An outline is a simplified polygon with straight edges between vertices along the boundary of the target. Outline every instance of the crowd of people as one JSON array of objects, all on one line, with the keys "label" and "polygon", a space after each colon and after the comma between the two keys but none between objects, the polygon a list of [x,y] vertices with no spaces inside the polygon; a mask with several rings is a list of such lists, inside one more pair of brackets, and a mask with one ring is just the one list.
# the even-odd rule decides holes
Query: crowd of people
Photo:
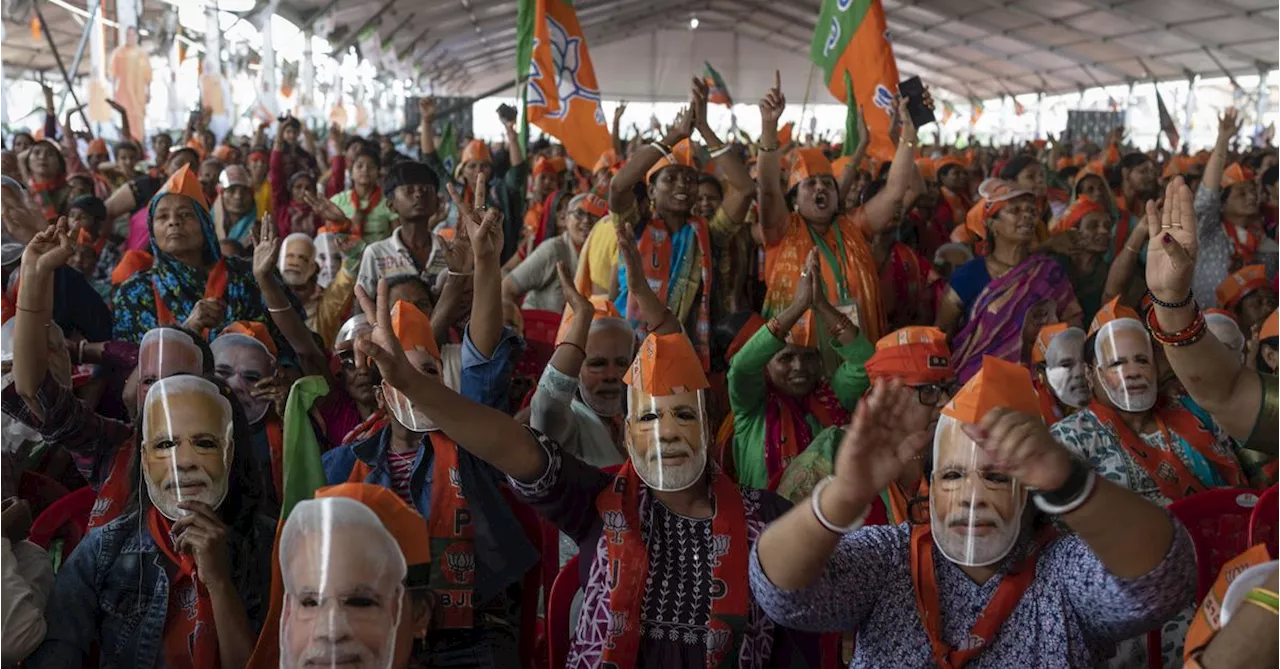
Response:
[{"label": "crowd of people", "polygon": [[[1197,546],[1168,505],[1220,487],[1260,494],[1278,479],[1277,149],[1239,145],[1240,116],[1225,111],[1214,147],[1193,153],[1135,149],[1119,127],[1099,143],[1065,136],[1003,146],[927,144],[897,99],[890,161],[869,157],[866,125],[839,144],[779,131],[786,103],[779,78],[759,103],[760,137],[722,139],[707,120],[708,86],[698,78],[673,124],[626,137],[615,114],[612,147],[593,164],[575,163],[552,137],[521,144],[515,121],[504,115],[505,141],[441,146],[434,100],[419,101],[420,125],[393,135],[318,132],[288,115],[248,136],[214,137],[197,113],[183,132],[133,137],[126,114],[113,146],[50,114],[41,129],[8,137],[3,152],[3,665],[42,668],[546,667],[527,641],[568,645],[564,667],[832,667],[863,667],[1263,667],[1277,655],[1275,564],[1218,634],[1187,636],[1198,614]],[[582,586],[570,640],[547,639],[551,580],[563,567]],[[85,509],[34,536],[33,526],[74,497]],[[559,542],[529,530],[535,512]]]}]

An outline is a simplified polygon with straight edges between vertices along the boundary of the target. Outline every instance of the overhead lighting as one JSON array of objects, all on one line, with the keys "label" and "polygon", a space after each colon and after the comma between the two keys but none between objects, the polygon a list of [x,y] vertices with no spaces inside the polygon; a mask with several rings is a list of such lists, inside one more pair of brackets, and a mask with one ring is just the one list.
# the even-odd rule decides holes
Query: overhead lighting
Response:
[{"label": "overhead lighting", "polygon": [[691,30],[696,30],[699,26],[699,19],[695,16],[690,19],[689,26]]}]

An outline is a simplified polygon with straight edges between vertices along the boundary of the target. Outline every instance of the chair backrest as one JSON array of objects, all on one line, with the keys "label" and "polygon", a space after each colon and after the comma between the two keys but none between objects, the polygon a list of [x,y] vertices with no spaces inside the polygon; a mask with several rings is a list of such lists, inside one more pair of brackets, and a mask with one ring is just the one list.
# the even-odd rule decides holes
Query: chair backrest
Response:
[{"label": "chair backrest", "polygon": [[1224,563],[1248,548],[1250,517],[1258,501],[1258,491],[1241,489],[1219,488],[1196,494],[1174,502],[1167,509],[1188,529],[1195,546],[1198,570],[1197,601],[1203,600]]},{"label": "chair backrest", "polygon": [[549,666],[553,668],[563,667],[569,651],[574,623],[570,618],[573,601],[577,592],[580,588],[579,556],[575,554],[560,571],[551,588],[546,615],[546,623]]},{"label": "chair backrest", "polygon": [[[533,658],[538,636],[538,619],[539,603],[543,581],[541,564],[537,564],[524,575],[522,582],[520,651],[523,658]],[[543,531],[541,518],[530,507],[518,501],[510,491],[504,487],[502,492],[530,543],[542,556],[543,542]]]},{"label": "chair backrest", "polygon": [[1248,545],[1252,546],[1258,543],[1265,543],[1271,556],[1275,558],[1278,554],[1277,529],[1280,524],[1278,517],[1278,504],[1280,484],[1276,484],[1266,489],[1260,497],[1250,516]]},{"label": "chair backrest", "polygon": [[64,554],[69,555],[87,532],[89,516],[98,494],[90,487],[82,487],[55,501],[33,521],[29,540],[47,550],[54,537],[61,537],[64,541]]},{"label": "chair backrest", "polygon": [[562,314],[559,312],[540,310],[521,310],[524,327],[524,338],[531,342],[538,342],[554,346],[555,339],[560,325]]}]

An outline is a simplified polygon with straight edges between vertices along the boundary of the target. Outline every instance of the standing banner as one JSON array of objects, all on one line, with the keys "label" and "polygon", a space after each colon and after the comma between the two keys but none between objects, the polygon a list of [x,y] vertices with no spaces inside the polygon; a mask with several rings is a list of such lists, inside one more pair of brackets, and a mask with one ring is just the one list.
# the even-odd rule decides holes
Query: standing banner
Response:
[{"label": "standing banner", "polygon": [[560,140],[576,164],[591,167],[603,153],[612,147],[612,141],[601,105],[599,89],[582,30],[570,0],[520,0],[517,19],[517,80],[525,80],[525,110],[527,120]]},{"label": "standing banner", "polygon": [[881,160],[891,160],[895,152],[895,147],[889,137],[893,111],[893,97],[897,93],[898,75],[881,0],[824,0],[816,26],[810,54],[811,60],[823,71],[824,79],[830,93],[842,102],[847,102],[843,73],[857,73],[853,78],[857,106],[862,108],[871,138],[866,154]]}]

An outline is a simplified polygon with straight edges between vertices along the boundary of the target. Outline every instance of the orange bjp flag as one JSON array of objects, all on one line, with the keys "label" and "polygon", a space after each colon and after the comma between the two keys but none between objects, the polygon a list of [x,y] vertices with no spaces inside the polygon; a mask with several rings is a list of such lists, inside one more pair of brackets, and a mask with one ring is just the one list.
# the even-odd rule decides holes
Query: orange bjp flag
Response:
[{"label": "orange bjp flag", "polygon": [[570,0],[520,0],[517,19],[517,78],[526,80],[526,116],[528,121],[560,140],[575,163],[585,166],[592,166],[613,145],[601,105],[600,92],[583,33]]},{"label": "orange bjp flag", "polygon": [[883,160],[891,160],[896,149],[889,137],[893,98],[898,89],[898,74],[881,0],[824,0],[816,26],[810,54],[811,60],[824,72],[824,79],[831,94],[842,102],[848,103],[844,80],[845,72],[849,73],[854,85],[853,90],[858,105],[866,116],[866,123],[871,136],[867,155]]}]

